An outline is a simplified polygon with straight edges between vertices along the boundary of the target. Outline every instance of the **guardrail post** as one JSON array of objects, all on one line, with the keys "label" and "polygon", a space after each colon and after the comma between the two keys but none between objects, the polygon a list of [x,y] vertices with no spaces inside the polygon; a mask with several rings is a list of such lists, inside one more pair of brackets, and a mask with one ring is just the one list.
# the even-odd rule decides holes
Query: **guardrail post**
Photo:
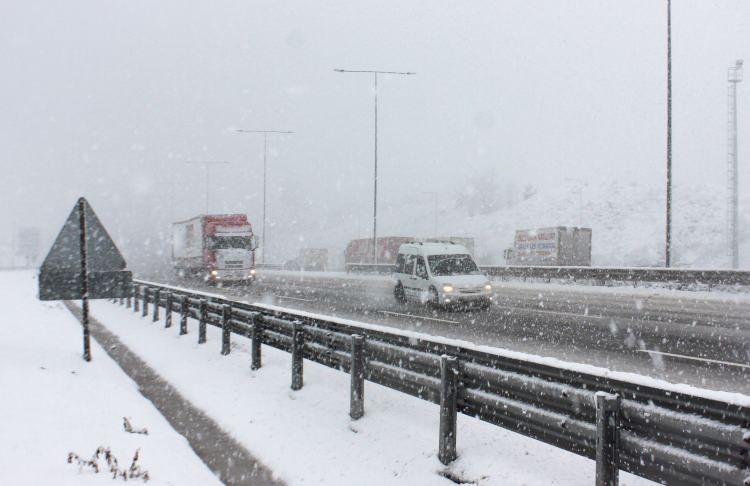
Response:
[{"label": "guardrail post", "polygon": [[360,335],[351,335],[351,366],[350,370],[351,376],[350,403],[350,417],[354,420],[361,418],[364,414],[364,381],[365,371],[364,354],[365,338]]},{"label": "guardrail post", "polygon": [[181,313],[180,322],[180,328],[179,335],[186,335],[188,332],[187,324],[189,313],[189,303],[187,295],[180,295],[180,315]]},{"label": "guardrail post", "polygon": [[596,486],[618,486],[619,476],[619,396],[597,391],[595,396],[596,404],[597,429],[596,456]]},{"label": "guardrail post", "polygon": [[200,299],[199,306],[199,331],[198,344],[202,344],[206,342],[206,330],[208,315],[208,307],[206,299]]},{"label": "guardrail post", "polygon": [[152,321],[156,323],[159,319],[160,296],[160,290],[161,289],[157,288],[154,290],[154,294],[153,303],[154,303],[153,310],[153,314]]},{"label": "guardrail post", "polygon": [[167,292],[165,298],[165,328],[170,328],[172,324],[172,316],[173,300],[173,296],[172,292]]},{"label": "guardrail post", "polygon": [[440,420],[439,443],[439,451],[438,455],[440,462],[446,465],[455,460],[457,456],[456,451],[457,400],[458,379],[459,373],[458,358],[442,355],[440,363],[441,375],[440,402]]},{"label": "guardrail post", "polygon": [[300,322],[296,321],[293,323],[292,334],[292,371],[291,390],[298,390],[302,388],[303,384],[304,331],[303,324]]},{"label": "guardrail post", "polygon": [[261,354],[261,347],[263,336],[263,316],[259,314],[253,317],[251,352],[251,369],[254,370],[260,369],[262,365]]},{"label": "guardrail post", "polygon": [[149,292],[149,287],[144,285],[143,290],[142,315],[142,317],[146,317],[148,314]]},{"label": "guardrail post", "polygon": [[226,355],[230,354],[230,339],[231,331],[230,327],[231,311],[231,306],[228,304],[224,304],[222,307],[222,341],[221,354]]},{"label": "guardrail post", "polygon": [[139,300],[141,292],[141,287],[137,285],[133,285],[133,297],[134,299],[133,310],[135,313],[139,312]]}]

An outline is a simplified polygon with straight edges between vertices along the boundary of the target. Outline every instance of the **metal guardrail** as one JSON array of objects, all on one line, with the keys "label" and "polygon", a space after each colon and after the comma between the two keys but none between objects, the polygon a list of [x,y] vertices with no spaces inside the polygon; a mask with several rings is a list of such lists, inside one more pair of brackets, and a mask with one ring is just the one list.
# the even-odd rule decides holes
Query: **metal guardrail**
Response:
[{"label": "metal guardrail", "polygon": [[[606,267],[556,266],[479,266],[480,270],[489,276],[511,278],[534,279],[559,279],[573,281],[589,280],[597,282],[617,281],[635,283],[675,283],[685,286],[693,284],[698,284],[710,286],[723,285],[750,286],[750,271],[703,269],[684,269],[649,267]],[[346,264],[347,272],[372,273],[386,274],[393,270],[393,264],[368,264]]]},{"label": "metal guardrail", "polygon": [[347,273],[359,273],[382,274],[388,274],[392,273],[394,268],[394,264],[382,264],[360,263],[346,263],[345,268]]},{"label": "metal guardrail", "polygon": [[656,268],[644,267],[550,267],[538,266],[534,267],[518,266],[481,266],[480,269],[490,276],[522,278],[609,281],[617,281],[637,283],[641,282],[676,283],[683,285],[700,284],[711,286],[718,285],[731,285],[750,286],[750,272],[734,270],[696,269]]},{"label": "metal guardrail", "polygon": [[164,318],[166,327],[172,326],[172,312],[180,313],[180,335],[188,334],[187,317],[199,320],[198,343],[206,343],[206,325],[222,328],[222,354],[229,354],[231,334],[251,338],[251,365],[255,370],[261,367],[261,346],[266,345],[291,353],[292,390],[303,387],[303,358],[351,374],[350,414],[355,420],[364,414],[363,389],[367,380],[440,405],[439,460],[446,465],[456,458],[456,413],[463,413],[596,461],[596,485],[616,484],[619,469],[657,482],[686,485],[750,485],[750,407],[703,397],[474,349],[441,339],[415,338],[414,334],[381,330],[289,312],[280,312],[203,293],[135,280],[132,298],[126,304],[157,322],[161,309],[169,309]]},{"label": "metal guardrail", "polygon": [[282,263],[256,263],[256,268],[261,269],[280,270],[284,267]]}]

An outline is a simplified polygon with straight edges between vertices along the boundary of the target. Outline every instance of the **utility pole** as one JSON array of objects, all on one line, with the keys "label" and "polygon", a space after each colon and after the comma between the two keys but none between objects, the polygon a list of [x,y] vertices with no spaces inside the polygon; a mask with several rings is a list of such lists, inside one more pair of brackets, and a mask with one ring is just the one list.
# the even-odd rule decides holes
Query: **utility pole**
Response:
[{"label": "utility pole", "polygon": [[738,223],[738,141],[737,85],[743,78],[743,60],[737,60],[734,66],[728,68],[728,158],[728,223],[729,255],[731,259],[731,265],[734,270],[739,268]]},{"label": "utility pole", "polygon": [[210,187],[210,170],[211,166],[222,164],[230,164],[226,161],[186,161],[185,164],[203,164],[205,171],[205,214],[209,214],[210,205],[209,201]]},{"label": "utility pole", "polygon": [[671,265],[672,241],[672,216],[671,212],[672,198],[672,79],[671,46],[671,0],[667,0],[667,146],[666,191],[666,234],[665,257],[665,265],[668,269]]},{"label": "utility pole", "polygon": [[266,225],[267,219],[266,215],[267,197],[267,149],[268,145],[267,140],[269,134],[294,134],[294,131],[268,130],[251,130],[237,129],[236,132],[241,133],[259,133],[263,134],[263,194],[262,217],[261,253],[261,257],[262,263],[266,263],[265,257],[266,239]]},{"label": "utility pole", "polygon": [[372,262],[377,265],[377,204],[378,182],[378,74],[399,75],[407,76],[417,74],[413,72],[400,72],[369,70],[356,70],[334,69],[335,72],[344,73],[359,73],[372,74],[374,83],[374,185],[373,208],[373,249]]}]

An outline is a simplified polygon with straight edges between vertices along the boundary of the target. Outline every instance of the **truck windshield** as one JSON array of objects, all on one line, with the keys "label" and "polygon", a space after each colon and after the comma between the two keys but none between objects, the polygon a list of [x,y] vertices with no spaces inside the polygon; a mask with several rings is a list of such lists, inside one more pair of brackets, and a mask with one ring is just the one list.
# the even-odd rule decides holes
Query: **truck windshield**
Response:
[{"label": "truck windshield", "polygon": [[210,239],[210,249],[244,249],[251,250],[251,240],[250,236],[215,236]]},{"label": "truck windshield", "polygon": [[476,275],[480,274],[479,270],[477,266],[470,255],[464,254],[445,255],[428,255],[428,262],[434,276],[469,275]]}]

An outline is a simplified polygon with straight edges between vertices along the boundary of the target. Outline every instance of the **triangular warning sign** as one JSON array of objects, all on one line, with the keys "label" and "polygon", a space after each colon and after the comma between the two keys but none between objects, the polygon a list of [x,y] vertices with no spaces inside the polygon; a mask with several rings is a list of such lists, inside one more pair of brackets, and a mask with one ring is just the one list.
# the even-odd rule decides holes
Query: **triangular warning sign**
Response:
[{"label": "triangular warning sign", "polygon": [[[84,199],[88,270],[92,272],[99,271],[114,271],[126,269],[126,262],[89,204]],[[77,203],[65,222],[52,247],[41,266],[41,270],[59,269],[80,270],[81,266],[80,235],[80,221]]]},{"label": "triangular warning sign", "polygon": [[125,271],[126,262],[91,207],[85,199],[81,198],[69,215],[40,269],[40,292],[39,296],[41,300],[62,300],[82,297],[80,220],[79,205],[83,200],[86,234],[86,256],[89,284],[89,298],[123,297],[132,278],[131,272]]}]

